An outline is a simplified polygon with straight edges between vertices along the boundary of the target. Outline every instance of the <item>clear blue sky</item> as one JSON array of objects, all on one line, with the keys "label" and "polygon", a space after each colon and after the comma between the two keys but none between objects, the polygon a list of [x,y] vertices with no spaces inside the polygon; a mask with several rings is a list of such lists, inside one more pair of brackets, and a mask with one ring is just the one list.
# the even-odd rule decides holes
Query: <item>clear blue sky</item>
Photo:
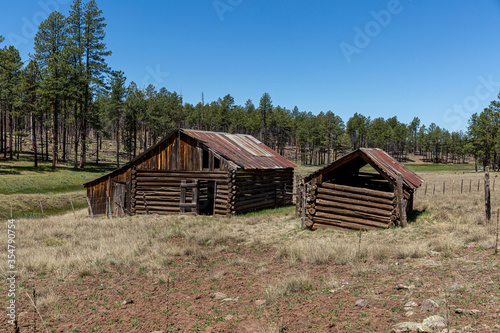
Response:
[{"label": "clear blue sky", "polygon": [[[383,0],[364,1],[328,0],[305,1],[287,0],[158,0],[152,1],[122,0],[97,1],[108,24],[105,42],[113,54],[107,60],[113,70],[123,70],[129,82],[134,81],[140,86],[150,84],[183,93],[185,103],[199,103],[203,90],[206,103],[231,93],[237,104],[243,105],[248,98],[257,105],[264,91],[270,93],[274,104],[316,113],[331,110],[347,121],[356,111],[372,118],[397,116],[400,121],[408,123],[417,115],[425,125],[435,123],[450,130],[465,130],[471,113],[480,111],[496,98],[500,90],[500,0],[465,1]],[[71,0],[12,1],[0,0],[0,34],[19,49],[24,60],[33,47],[33,28],[55,8],[67,16]]]}]

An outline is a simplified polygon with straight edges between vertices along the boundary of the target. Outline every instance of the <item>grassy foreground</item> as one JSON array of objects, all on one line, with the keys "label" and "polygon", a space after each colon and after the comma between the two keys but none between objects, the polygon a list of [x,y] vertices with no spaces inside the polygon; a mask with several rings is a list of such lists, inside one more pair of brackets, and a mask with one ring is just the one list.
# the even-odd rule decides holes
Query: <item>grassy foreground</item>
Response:
[{"label": "grassy foreground", "polygon": [[[53,216],[43,219],[17,219],[17,264],[20,296],[36,288],[38,309],[49,331],[94,332],[119,331],[141,332],[159,329],[166,331],[208,331],[300,332],[307,331],[388,332],[395,323],[412,320],[420,321],[433,314],[445,317],[450,328],[470,327],[480,331],[497,331],[500,294],[500,263],[494,253],[496,213],[490,223],[484,223],[484,191],[475,187],[450,190],[452,181],[476,184],[483,174],[422,173],[428,183],[449,184],[444,194],[439,190],[425,194],[421,188],[417,193],[415,209],[408,227],[359,233],[329,230],[303,231],[292,207],[227,218],[179,216],[136,216],[119,219],[89,219],[85,210],[78,211],[76,221],[72,214]],[[429,313],[417,307],[409,319],[405,304],[411,301],[421,306],[428,297],[439,305]],[[215,300],[212,293],[222,291],[238,297],[224,302]],[[130,313],[120,303],[125,297],[132,297],[135,305]],[[34,312],[27,298],[19,300],[25,314]],[[368,299],[370,307],[357,309],[353,302],[360,298]],[[500,196],[498,191],[492,193],[493,211],[497,209]],[[0,255],[0,267],[6,272],[6,252]],[[33,319],[26,315],[20,322],[28,329]],[[0,248],[6,248],[7,237],[0,237]],[[5,290],[1,291],[2,306],[6,305]],[[459,315],[457,310],[471,311],[472,315]]]}]

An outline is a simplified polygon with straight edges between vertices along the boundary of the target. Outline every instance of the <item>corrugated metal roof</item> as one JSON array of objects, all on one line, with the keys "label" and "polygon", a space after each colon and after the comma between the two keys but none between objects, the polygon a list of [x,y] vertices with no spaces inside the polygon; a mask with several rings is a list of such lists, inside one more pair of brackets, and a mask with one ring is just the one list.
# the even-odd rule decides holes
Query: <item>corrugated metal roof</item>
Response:
[{"label": "corrugated metal roof", "polygon": [[402,174],[403,181],[406,185],[410,187],[414,190],[421,186],[424,181],[424,179],[417,175],[417,174],[410,170],[401,163],[392,157],[383,150],[378,148],[361,148],[360,150],[364,153],[388,176],[392,179],[396,180],[397,174],[398,173]]},{"label": "corrugated metal roof", "polygon": [[182,132],[198,140],[211,149],[246,169],[270,169],[293,168],[298,166],[291,162],[252,136],[244,134],[231,134],[219,132],[213,132],[183,129]]},{"label": "corrugated metal roof", "polygon": [[332,171],[339,166],[346,165],[354,159],[364,158],[365,162],[370,161],[388,177],[396,183],[397,173],[401,174],[405,185],[413,191],[419,187],[425,180],[406,167],[401,163],[389,155],[384,150],[377,148],[361,148],[343,156],[329,165],[326,166],[316,171],[305,177],[306,182],[320,174],[324,174]]}]

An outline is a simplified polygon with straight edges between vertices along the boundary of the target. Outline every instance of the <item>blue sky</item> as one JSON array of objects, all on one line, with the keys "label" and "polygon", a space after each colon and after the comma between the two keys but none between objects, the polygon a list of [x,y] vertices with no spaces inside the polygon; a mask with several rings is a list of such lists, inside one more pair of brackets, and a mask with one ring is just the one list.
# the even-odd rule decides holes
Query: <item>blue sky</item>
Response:
[{"label": "blue sky", "polygon": [[[257,105],[264,91],[270,93],[274,104],[316,113],[331,110],[347,121],[356,111],[372,118],[397,116],[400,121],[408,123],[417,115],[426,126],[432,122],[451,131],[466,129],[470,115],[488,106],[490,101],[496,99],[500,89],[500,44],[497,37],[500,27],[500,0],[464,1],[385,0],[361,1],[333,0],[301,1],[289,0],[176,0],[132,1],[98,0],[107,24],[106,44],[113,54],[107,59],[111,69],[124,71],[129,83],[134,80],[140,87],[149,84],[183,93],[184,101],[195,104],[199,102],[203,90],[206,103],[230,93],[241,106],[249,98]],[[71,0],[12,1],[0,0],[0,34],[8,38],[4,44],[16,45],[24,60],[33,47],[33,28],[55,8],[67,16]]]}]

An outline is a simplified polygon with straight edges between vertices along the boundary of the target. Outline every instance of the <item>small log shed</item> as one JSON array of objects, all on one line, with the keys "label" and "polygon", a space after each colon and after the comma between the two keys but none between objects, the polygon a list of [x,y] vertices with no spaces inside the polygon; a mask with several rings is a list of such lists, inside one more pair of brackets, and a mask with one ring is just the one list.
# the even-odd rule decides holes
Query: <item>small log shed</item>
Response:
[{"label": "small log shed", "polygon": [[179,214],[229,216],[240,213],[293,204],[293,169],[297,166],[250,135],[179,129],[174,132],[122,167],[106,175],[84,184],[86,189],[90,215],[122,216],[128,214]]},{"label": "small log shed", "polygon": [[[369,148],[361,148],[302,178],[297,175],[296,208],[296,215],[301,216],[302,226],[313,229],[324,228],[363,230],[392,227],[396,225],[406,226],[406,212],[413,208],[413,199],[415,190],[423,183],[423,179],[381,149]],[[359,171],[366,165],[370,165],[374,170]]]}]

